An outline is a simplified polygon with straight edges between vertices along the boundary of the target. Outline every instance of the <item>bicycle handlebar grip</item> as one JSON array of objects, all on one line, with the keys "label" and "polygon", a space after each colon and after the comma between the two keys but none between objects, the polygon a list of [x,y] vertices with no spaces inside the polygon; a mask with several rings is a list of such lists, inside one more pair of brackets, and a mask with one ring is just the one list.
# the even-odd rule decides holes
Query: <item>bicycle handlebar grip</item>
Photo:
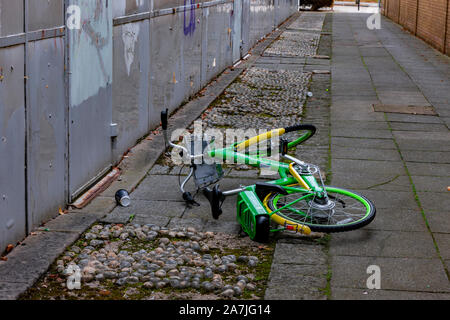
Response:
[{"label": "bicycle handlebar grip", "polygon": [[161,118],[162,128],[163,130],[167,130],[168,124],[168,109],[167,109],[161,112]]},{"label": "bicycle handlebar grip", "polygon": [[285,128],[285,133],[287,133],[302,130],[306,130],[311,131],[311,136],[315,134],[316,130],[317,130],[315,126],[310,124],[299,124],[297,125],[296,125],[288,127]]}]

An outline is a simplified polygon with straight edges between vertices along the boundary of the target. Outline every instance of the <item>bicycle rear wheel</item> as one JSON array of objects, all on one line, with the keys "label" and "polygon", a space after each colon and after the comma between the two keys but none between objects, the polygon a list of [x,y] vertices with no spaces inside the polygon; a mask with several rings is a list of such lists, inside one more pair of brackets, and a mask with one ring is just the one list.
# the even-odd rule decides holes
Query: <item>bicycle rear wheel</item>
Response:
[{"label": "bicycle rear wheel", "polygon": [[355,192],[340,188],[326,186],[325,189],[328,195],[326,198],[319,199],[312,193],[308,193],[300,189],[297,191],[289,190],[287,196],[276,192],[268,195],[264,200],[264,204],[269,213],[276,212],[272,214],[272,218],[278,223],[285,221],[286,224],[296,224],[308,226],[312,231],[329,233],[336,232],[341,232],[353,230],[366,226],[375,218],[376,210],[372,202],[365,197]]}]

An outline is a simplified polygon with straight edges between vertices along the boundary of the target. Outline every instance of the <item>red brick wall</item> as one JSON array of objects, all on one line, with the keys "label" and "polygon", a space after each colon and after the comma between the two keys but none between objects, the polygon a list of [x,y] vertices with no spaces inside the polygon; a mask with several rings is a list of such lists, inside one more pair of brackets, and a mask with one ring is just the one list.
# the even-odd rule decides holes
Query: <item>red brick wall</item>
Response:
[{"label": "red brick wall", "polygon": [[439,50],[450,55],[450,0],[382,0],[383,6],[382,13],[395,22],[405,27],[407,30],[421,38]]}]

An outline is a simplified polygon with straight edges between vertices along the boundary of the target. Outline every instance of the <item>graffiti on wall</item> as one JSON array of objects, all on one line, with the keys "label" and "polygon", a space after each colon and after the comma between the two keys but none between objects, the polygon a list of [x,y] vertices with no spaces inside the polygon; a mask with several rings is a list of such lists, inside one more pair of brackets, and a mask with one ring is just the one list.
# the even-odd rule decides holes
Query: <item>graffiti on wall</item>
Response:
[{"label": "graffiti on wall", "polygon": [[[196,26],[195,19],[195,1],[197,0],[184,0],[184,33],[187,37],[187,35],[192,35],[195,31]],[[189,1],[190,5],[187,4]]]}]

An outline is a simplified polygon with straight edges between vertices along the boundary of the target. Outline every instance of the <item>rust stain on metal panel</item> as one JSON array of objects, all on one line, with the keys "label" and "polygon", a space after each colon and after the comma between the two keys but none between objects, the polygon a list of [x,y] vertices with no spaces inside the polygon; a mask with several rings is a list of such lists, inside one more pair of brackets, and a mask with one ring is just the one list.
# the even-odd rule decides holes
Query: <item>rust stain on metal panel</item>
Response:
[{"label": "rust stain on metal panel", "polygon": [[89,203],[97,196],[105,190],[119,177],[120,173],[120,168],[115,168],[99,182],[96,185],[81,196],[70,206],[80,209],[84,207]]}]

